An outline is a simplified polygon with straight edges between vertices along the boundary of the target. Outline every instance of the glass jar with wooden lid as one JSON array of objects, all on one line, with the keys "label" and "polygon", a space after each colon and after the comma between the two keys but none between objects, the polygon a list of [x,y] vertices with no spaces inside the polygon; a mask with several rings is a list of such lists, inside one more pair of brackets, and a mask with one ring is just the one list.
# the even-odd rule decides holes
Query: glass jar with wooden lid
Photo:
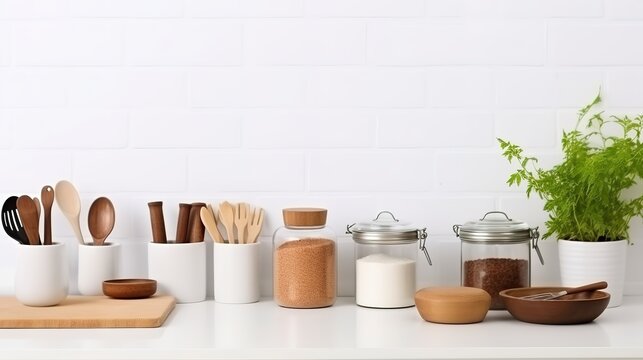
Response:
[{"label": "glass jar with wooden lid", "polygon": [[292,308],[317,308],[330,306],[334,304],[336,296],[337,260],[336,236],[332,230],[326,227],[327,210],[320,208],[287,208],[283,210],[284,227],[278,228],[273,237],[273,282],[274,300],[280,306]]}]

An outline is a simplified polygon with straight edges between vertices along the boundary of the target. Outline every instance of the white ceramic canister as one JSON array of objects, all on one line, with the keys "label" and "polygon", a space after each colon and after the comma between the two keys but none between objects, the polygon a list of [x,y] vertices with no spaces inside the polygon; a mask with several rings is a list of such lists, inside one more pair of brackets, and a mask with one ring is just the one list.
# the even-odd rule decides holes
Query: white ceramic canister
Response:
[{"label": "white ceramic canister", "polygon": [[103,295],[102,286],[103,281],[118,278],[118,269],[120,253],[120,245],[115,243],[105,243],[102,245],[87,244],[79,246],[78,255],[78,289],[81,294],[90,296],[99,295]]},{"label": "white ceramic canister", "polygon": [[148,277],[157,281],[157,294],[174,296],[178,303],[190,303],[204,301],[206,297],[206,245],[204,241],[189,243],[177,243],[173,242],[163,243],[148,243]]},{"label": "white ceramic canister", "polygon": [[50,245],[19,245],[17,255],[17,263],[15,279],[15,295],[18,301],[27,306],[51,306],[59,304],[67,297],[69,284],[69,271],[65,243],[54,243]]},{"label": "white ceramic canister", "polygon": [[426,228],[420,229],[408,223],[400,222],[391,212],[381,211],[374,220],[357,223],[347,227],[347,233],[352,235],[355,242],[356,302],[359,306],[378,308],[398,308],[415,306],[414,298],[416,290],[416,263],[419,243],[419,249],[423,251],[430,265],[431,261],[425,246],[425,242],[427,237]]},{"label": "white ceramic canister", "polygon": [[260,296],[259,281],[259,256],[260,242],[241,244],[231,244],[214,242],[213,251],[214,293],[214,298],[216,302],[225,303],[250,303],[257,302]]}]

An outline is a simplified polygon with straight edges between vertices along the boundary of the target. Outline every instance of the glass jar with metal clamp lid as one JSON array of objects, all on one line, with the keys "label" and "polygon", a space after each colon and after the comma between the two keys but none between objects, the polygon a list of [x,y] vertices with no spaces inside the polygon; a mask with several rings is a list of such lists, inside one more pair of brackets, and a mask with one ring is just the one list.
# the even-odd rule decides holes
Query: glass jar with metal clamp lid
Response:
[{"label": "glass jar with metal clamp lid", "polygon": [[425,245],[427,237],[426,228],[417,228],[409,223],[401,222],[389,211],[381,211],[374,220],[357,223],[347,226],[347,234],[351,234],[355,242],[356,302],[360,306],[376,308],[398,308],[414,306],[414,297],[416,290],[416,264],[418,252],[417,244],[419,240],[419,249],[423,251],[430,266],[431,260]]},{"label": "glass jar with metal clamp lid", "polygon": [[542,265],[544,262],[538,245],[539,235],[538,228],[530,228],[527,223],[511,219],[504,212],[496,211],[487,212],[480,220],[467,222],[463,225],[454,225],[453,230],[461,240],[461,286],[482,288],[490,294],[492,298],[491,309],[505,309],[503,301],[499,295],[500,291],[511,288],[528,287],[531,283],[531,247],[535,250]]}]

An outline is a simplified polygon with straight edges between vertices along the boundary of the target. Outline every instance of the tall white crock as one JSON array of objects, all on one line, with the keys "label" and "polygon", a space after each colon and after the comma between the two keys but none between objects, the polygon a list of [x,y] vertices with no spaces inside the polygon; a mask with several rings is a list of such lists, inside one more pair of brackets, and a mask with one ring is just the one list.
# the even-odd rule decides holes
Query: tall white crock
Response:
[{"label": "tall white crock", "polygon": [[561,279],[562,286],[572,287],[603,280],[608,283],[607,291],[612,296],[608,307],[615,307],[621,305],[622,301],[625,276],[627,248],[628,240],[605,242],[590,242],[559,240],[558,244]]}]

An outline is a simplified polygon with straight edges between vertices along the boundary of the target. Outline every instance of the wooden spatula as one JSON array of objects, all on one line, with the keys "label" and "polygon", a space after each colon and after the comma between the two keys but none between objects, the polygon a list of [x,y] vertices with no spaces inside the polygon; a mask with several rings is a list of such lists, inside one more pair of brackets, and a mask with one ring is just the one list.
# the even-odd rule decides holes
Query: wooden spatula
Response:
[{"label": "wooden spatula", "polygon": [[18,197],[17,204],[18,212],[28,238],[30,245],[40,245],[39,226],[38,210],[32,198],[26,195]]},{"label": "wooden spatula", "polygon": [[215,242],[220,243],[225,243],[217,227],[216,221],[213,213],[210,212],[210,207],[202,207],[200,210],[200,218],[211,237]]}]

